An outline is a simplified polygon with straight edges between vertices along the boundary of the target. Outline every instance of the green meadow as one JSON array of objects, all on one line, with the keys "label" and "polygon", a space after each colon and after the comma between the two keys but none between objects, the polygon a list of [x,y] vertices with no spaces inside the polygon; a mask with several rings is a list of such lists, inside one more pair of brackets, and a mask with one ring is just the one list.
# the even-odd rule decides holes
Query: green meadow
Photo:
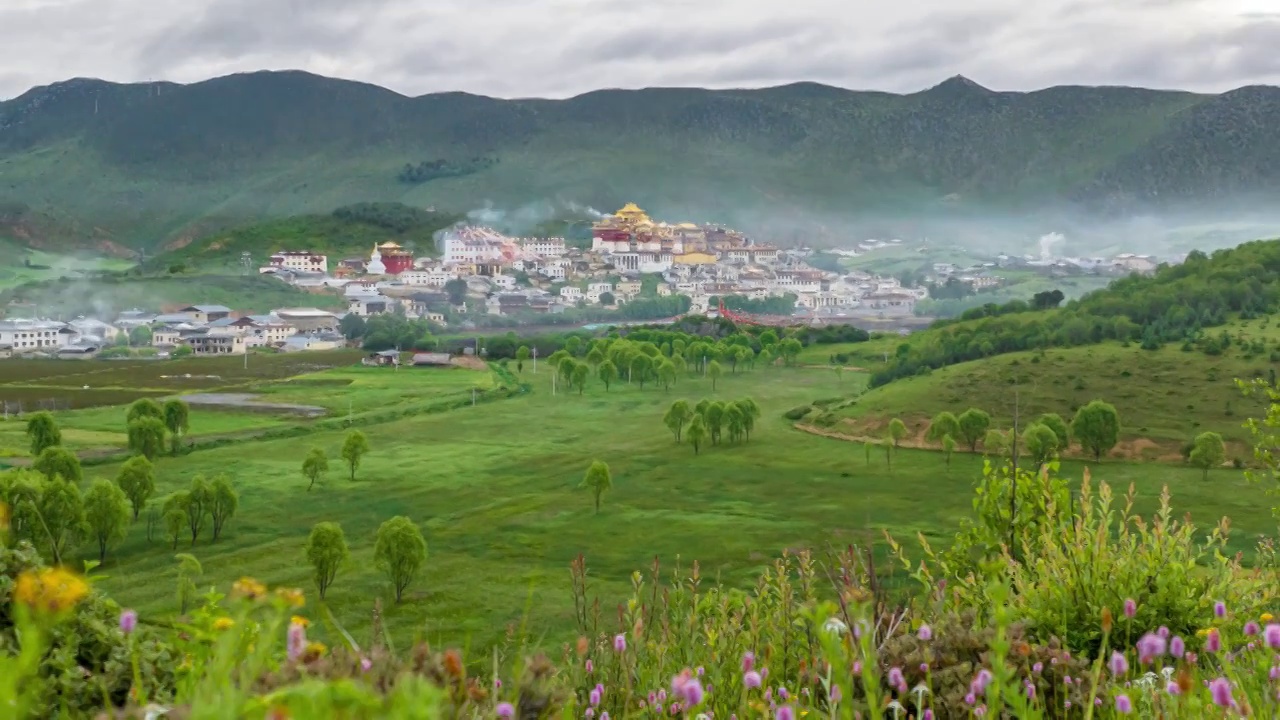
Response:
[{"label": "green meadow", "polygon": [[[338,455],[345,434],[340,428],[275,439],[248,439],[157,461],[158,504],[197,475],[230,475],[240,493],[240,509],[220,540],[179,541],[176,551],[160,538],[147,542],[144,518],[100,568],[111,596],[153,618],[176,613],[174,553],[191,552],[204,564],[200,588],[223,588],[245,574],[274,585],[308,587],[314,615],[316,600],[302,551],[309,529],[320,520],[340,522],[352,551],[325,603],[357,638],[367,637],[375,598],[382,598],[386,624],[399,642],[416,637],[483,648],[504,642],[509,633],[526,633],[533,642],[554,645],[576,634],[568,566],[580,553],[587,558],[590,594],[599,598],[606,623],[631,589],[631,574],[661,560],[665,573],[698,560],[701,576],[739,585],[753,582],[760,569],[785,549],[812,548],[820,552],[852,542],[875,543],[883,555],[882,531],[889,531],[911,549],[916,532],[945,545],[970,509],[972,487],[981,475],[983,457],[958,453],[947,467],[940,453],[904,448],[895,452],[890,470],[881,449],[867,462],[861,444],[795,430],[781,413],[819,399],[857,395],[866,375],[822,369],[768,368],[708,380],[684,375],[669,392],[657,387],[589,382],[584,393],[552,393],[549,373],[525,370],[529,391],[505,399],[361,426],[372,446],[352,482]],[[1176,512],[1188,512],[1206,530],[1224,515],[1232,517],[1232,549],[1249,552],[1258,534],[1274,530],[1268,499],[1237,470],[1213,471],[1206,483],[1198,470],[1174,464],[1106,461],[1092,468],[1093,477],[1123,490],[1134,484],[1141,512],[1153,510],[1162,485],[1171,487]],[[694,449],[676,443],[660,418],[671,401],[752,397],[763,411],[749,442]],[[398,514],[421,524],[429,546],[428,566],[397,606],[372,557],[377,525]],[[411,370],[344,368],[287,381],[281,387],[318,385],[310,400],[340,404],[377,374],[402,383]],[[598,515],[580,481],[593,458],[609,463],[614,481]],[[327,450],[332,470],[311,492],[299,469],[303,458],[313,446]],[[86,480],[115,476],[118,464],[86,467]],[[348,391],[326,388],[322,376],[351,381]],[[1066,461],[1061,472],[1078,480],[1085,465]],[[439,379],[445,397],[468,384]],[[208,411],[193,409],[193,428]],[[304,399],[292,390],[271,395]],[[908,582],[899,572],[891,582]]]}]

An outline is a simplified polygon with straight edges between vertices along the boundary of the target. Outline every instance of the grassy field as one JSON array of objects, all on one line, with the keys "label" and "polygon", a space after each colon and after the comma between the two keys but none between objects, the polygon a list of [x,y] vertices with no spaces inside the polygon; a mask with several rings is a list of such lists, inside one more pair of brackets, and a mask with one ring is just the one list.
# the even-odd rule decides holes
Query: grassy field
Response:
[{"label": "grassy field", "polygon": [[[26,454],[25,424],[16,412],[19,402],[24,413],[42,409],[54,410],[68,448],[78,451],[104,451],[126,447],[124,404],[142,397],[160,398],[194,392],[244,392],[304,373],[316,373],[357,362],[360,351],[252,355],[246,365],[243,357],[191,358],[180,360],[89,361],[7,360],[0,363],[0,400],[11,409],[0,423],[0,455],[17,458]],[[228,433],[275,427],[297,421],[296,417],[274,415],[262,412],[198,407],[192,409],[190,437],[195,440]]]},{"label": "grassy field", "polygon": [[[1024,417],[1054,411],[1069,420],[1077,408],[1095,399],[1103,399],[1115,405],[1122,419],[1122,442],[1118,452],[1132,457],[1177,459],[1180,445],[1207,429],[1221,433],[1230,446],[1229,456],[1249,458],[1250,432],[1241,425],[1247,417],[1258,417],[1265,409],[1258,400],[1243,397],[1235,384],[1236,379],[1266,378],[1273,365],[1267,355],[1252,355],[1236,347],[1217,357],[1171,345],[1151,352],[1132,344],[1107,343],[1093,346],[1007,354],[939,369],[926,375],[900,379],[864,394],[843,411],[843,430],[857,435],[878,434],[892,417],[899,417],[921,433],[932,416],[944,409],[957,413],[974,406],[991,413],[996,424],[1006,428],[1012,425],[1015,387]],[[1238,326],[1231,332],[1248,333]]]},{"label": "grassy field", "polygon": [[[916,531],[944,544],[970,509],[970,491],[982,467],[980,456],[958,455],[948,472],[937,453],[903,449],[890,472],[879,455],[867,466],[860,445],[796,431],[780,415],[792,406],[855,392],[864,377],[857,373],[778,368],[724,377],[713,392],[708,381],[684,377],[673,390],[590,384],[585,394],[550,394],[549,375],[530,376],[534,391],[508,400],[364,427],[373,447],[352,483],[337,459],[342,432],[242,443],[158,461],[160,493],[178,491],[196,474],[229,473],[241,491],[240,512],[216,545],[203,538],[193,550],[206,572],[199,585],[220,587],[245,574],[273,583],[311,587],[301,551],[311,525],[324,519],[342,523],[353,551],[327,602],[359,640],[367,633],[373,596],[384,597],[387,624],[401,641],[410,637],[483,646],[501,641],[508,626],[526,623],[536,642],[557,642],[574,635],[567,566],[580,552],[587,556],[592,592],[600,596],[606,619],[629,588],[631,573],[660,557],[666,566],[699,560],[703,576],[742,584],[785,548],[817,547],[879,536],[882,527],[909,541]],[[1193,469],[1113,462],[1094,469],[1094,476],[1122,487],[1134,482],[1144,495],[1139,507],[1150,510],[1162,483],[1172,485],[1177,511],[1190,511],[1203,526],[1231,514],[1236,549],[1250,549],[1254,535],[1274,529],[1264,496],[1236,471],[1215,472],[1206,484]],[[174,551],[162,542],[147,543],[142,522],[102,569],[112,596],[150,616],[174,613]],[[676,446],[660,417],[672,399],[733,398],[752,396],[764,410],[750,443],[693,451],[688,445]],[[427,569],[400,606],[389,603],[387,583],[371,561],[377,524],[400,513],[422,524],[431,551]],[[609,462],[615,480],[599,515],[593,514],[590,495],[577,487],[592,458]],[[326,448],[335,467],[319,487],[309,493],[298,467],[311,447]],[[89,467],[89,477],[112,477],[116,466]],[[1068,462],[1063,472],[1078,478],[1082,466]]]},{"label": "grassy field", "polygon": [[472,389],[486,390],[495,387],[493,375],[460,368],[441,369],[404,367],[399,370],[356,366],[335,369],[253,387],[254,391],[262,394],[262,402],[317,405],[336,413],[360,413],[375,410],[384,410],[416,404],[427,398],[435,400],[468,395]]}]

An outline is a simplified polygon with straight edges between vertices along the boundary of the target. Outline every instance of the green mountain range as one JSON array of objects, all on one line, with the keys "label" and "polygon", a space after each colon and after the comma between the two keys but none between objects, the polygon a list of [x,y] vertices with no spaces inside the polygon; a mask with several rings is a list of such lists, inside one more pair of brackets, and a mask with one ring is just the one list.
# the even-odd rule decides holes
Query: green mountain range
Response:
[{"label": "green mountain range", "polygon": [[1280,192],[1280,87],[1248,87],[1218,95],[1113,87],[1057,87],[1035,92],[994,92],[960,76],[913,95],[861,92],[808,83],[753,90],[655,89],[598,91],[563,100],[503,100],[454,92],[409,98],[379,87],[296,72],[258,72],[185,85],[166,83],[124,84],[78,79],[38,88],[0,104],[0,236],[28,243],[167,250],[223,229],[266,218],[327,212],[352,203],[393,201],[457,214],[487,205],[612,208],[633,200],[663,218],[725,221],[749,228],[822,223],[833,216],[890,217],[925,212],[962,217],[993,210],[1128,213],[1275,196]]}]

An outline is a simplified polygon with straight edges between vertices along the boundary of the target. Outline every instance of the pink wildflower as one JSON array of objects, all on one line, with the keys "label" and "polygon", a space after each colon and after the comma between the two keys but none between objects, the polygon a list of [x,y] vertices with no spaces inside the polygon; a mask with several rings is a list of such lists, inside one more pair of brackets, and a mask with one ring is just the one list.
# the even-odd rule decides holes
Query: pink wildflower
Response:
[{"label": "pink wildflower", "polygon": [[839,685],[832,685],[829,692],[830,701],[834,704],[838,704],[842,698],[842,692]]},{"label": "pink wildflower", "polygon": [[794,711],[790,706],[785,705],[778,708],[776,714],[776,720],[794,720]]},{"label": "pink wildflower", "polygon": [[1231,687],[1229,681],[1224,678],[1218,678],[1210,683],[1210,691],[1215,705],[1222,707],[1230,707],[1234,706],[1235,702],[1232,697]]},{"label": "pink wildflower", "polygon": [[1137,602],[1131,598],[1129,598],[1124,601],[1124,607],[1123,611],[1126,618],[1132,618],[1136,616],[1137,608]]},{"label": "pink wildflower", "polygon": [[121,613],[119,620],[119,627],[123,634],[128,635],[132,633],[136,628],[137,622],[137,613],[132,610],[126,610]]},{"label": "pink wildflower", "polygon": [[1164,655],[1166,643],[1163,637],[1153,633],[1148,633],[1141,638],[1137,644],[1140,663],[1147,664]]},{"label": "pink wildflower", "polygon": [[586,673],[591,674],[593,671],[594,667],[593,663],[591,659],[587,659],[584,666]]},{"label": "pink wildflower", "polygon": [[745,673],[752,671],[754,667],[755,656],[753,652],[749,651],[744,653],[742,660],[742,671]]},{"label": "pink wildflower", "polygon": [[700,681],[695,678],[691,678],[682,686],[681,691],[684,701],[685,707],[693,707],[702,703],[704,696],[704,691]]},{"label": "pink wildflower", "polygon": [[760,674],[754,671],[747,671],[743,676],[743,681],[744,687],[751,689],[761,687],[762,681]]},{"label": "pink wildflower", "polygon": [[1166,687],[1166,692],[1172,696],[1176,696],[1181,694],[1181,689],[1177,682],[1169,681]]},{"label": "pink wildflower", "polygon": [[1258,635],[1261,631],[1260,626],[1255,622],[1251,621],[1245,624],[1244,631],[1244,635],[1251,637]]},{"label": "pink wildflower", "polygon": [[291,623],[287,633],[287,656],[290,661],[297,661],[303,654],[307,646],[306,631],[304,626],[298,623]]},{"label": "pink wildflower", "polygon": [[1185,644],[1181,637],[1175,635],[1170,642],[1169,647],[1169,654],[1175,658],[1181,658],[1185,651]]},{"label": "pink wildflower", "polygon": [[1205,646],[1206,651],[1215,653],[1221,651],[1221,638],[1219,633],[1215,627],[1214,629],[1210,629],[1206,637]]},{"label": "pink wildflower", "polygon": [[626,652],[627,644],[625,634],[617,634],[614,639],[613,644],[615,652],[620,653]]},{"label": "pink wildflower", "polygon": [[917,634],[919,639],[923,641],[929,641],[932,637],[932,629],[926,624],[922,624],[919,629]]},{"label": "pink wildflower", "polygon": [[1272,648],[1280,648],[1280,624],[1271,623],[1267,625],[1264,630],[1264,637],[1268,646]]},{"label": "pink wildflower", "polygon": [[1214,615],[1219,618],[1225,617],[1227,612],[1225,603],[1221,601],[1217,601],[1214,605]]},{"label": "pink wildflower", "polygon": [[1132,712],[1132,705],[1128,696],[1122,694],[1117,696],[1115,700],[1117,713],[1128,714]]},{"label": "pink wildflower", "polygon": [[896,666],[890,668],[888,675],[888,683],[892,686],[896,687],[904,683],[904,678],[901,669]]},{"label": "pink wildflower", "polygon": [[515,711],[514,706],[508,702],[504,702],[497,705],[495,710],[496,716],[505,720],[510,720],[514,717]]},{"label": "pink wildflower", "polygon": [[1109,667],[1113,675],[1120,676],[1125,674],[1128,670],[1128,664],[1126,658],[1120,652],[1114,652],[1109,662]]}]

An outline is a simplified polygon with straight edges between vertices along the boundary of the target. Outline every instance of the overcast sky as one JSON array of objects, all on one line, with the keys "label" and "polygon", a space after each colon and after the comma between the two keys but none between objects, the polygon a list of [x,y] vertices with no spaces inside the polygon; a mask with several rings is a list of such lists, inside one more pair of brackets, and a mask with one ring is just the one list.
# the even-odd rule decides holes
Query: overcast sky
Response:
[{"label": "overcast sky", "polygon": [[1248,84],[1280,84],[1280,0],[761,0],[0,0],[0,98],[12,97],[33,86],[83,75],[117,81],[168,80],[190,82],[235,72],[262,69],[295,69],[372,82],[409,95],[454,89],[498,96],[566,96],[603,87],[685,86],[746,87],[810,80],[852,88],[911,92],[960,73],[993,89],[1024,90],[1059,84],[1120,84],[1217,92]]}]

